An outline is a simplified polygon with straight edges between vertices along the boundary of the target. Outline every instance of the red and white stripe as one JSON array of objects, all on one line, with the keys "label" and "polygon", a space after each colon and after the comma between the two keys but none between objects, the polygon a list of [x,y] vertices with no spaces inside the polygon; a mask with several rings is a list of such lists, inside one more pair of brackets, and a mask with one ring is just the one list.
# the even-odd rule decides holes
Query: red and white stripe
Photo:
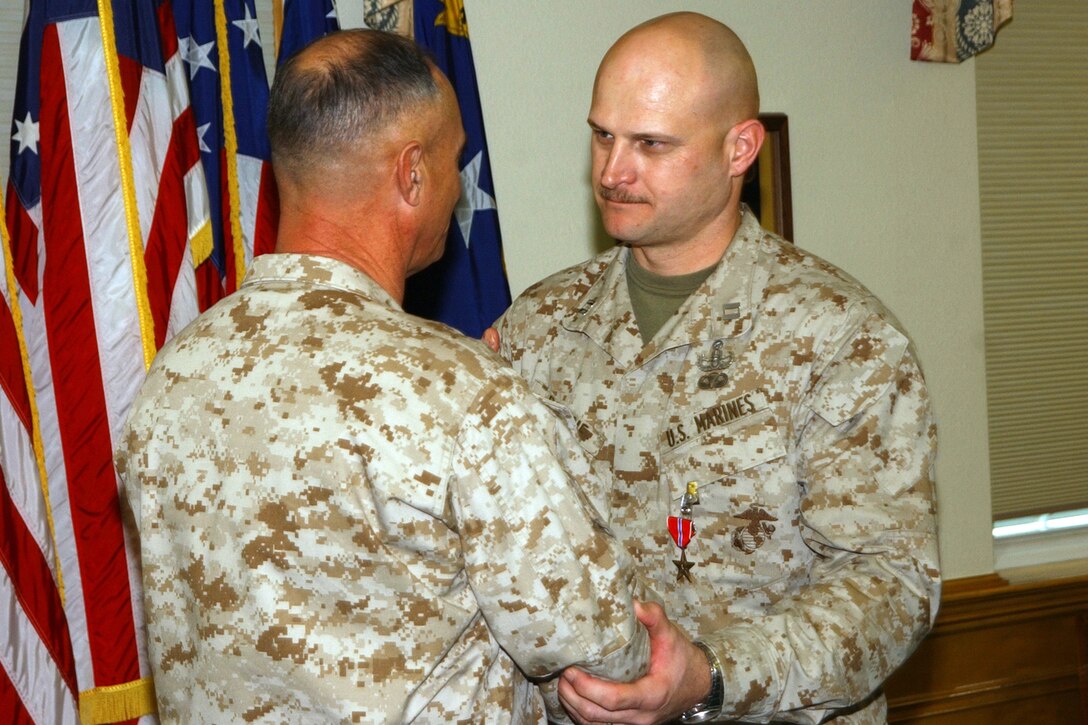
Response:
[{"label": "red and white stripe", "polygon": [[0,620],[6,633],[0,645],[0,723],[78,723],[74,658],[54,569],[55,553],[48,527],[48,509],[42,491],[32,440],[31,411],[17,329],[8,303],[9,293],[5,251],[0,247],[0,423],[0,605]]},{"label": "red and white stripe", "polygon": [[[112,449],[145,372],[144,334],[152,329],[156,348],[198,313],[191,240],[208,230],[208,204],[184,75],[168,4],[162,4],[161,35],[168,58],[164,74],[120,58],[131,166],[131,193],[126,197],[103,40],[99,18],[68,20],[46,28],[42,51],[40,135],[42,201],[33,208],[16,210],[13,242],[21,284],[19,293],[53,519],[56,550],[64,585],[70,660],[79,691],[128,683],[150,676],[142,634],[142,599],[136,551],[122,524],[118,480],[112,464]],[[126,202],[137,208],[146,289],[137,290],[126,218]],[[24,662],[3,663],[16,692]],[[27,527],[29,539],[49,544],[48,532]],[[9,490],[29,490],[22,479]],[[65,722],[55,717],[35,718],[40,722]],[[142,317],[139,298],[147,295]]]},{"label": "red and white stripe", "polygon": [[131,108],[130,138],[135,184],[148,279],[148,294],[155,325],[156,349],[199,313],[194,269],[202,260],[194,260],[190,243],[198,236],[211,234],[209,204],[192,109],[189,100],[185,65],[179,53],[170,2],[160,4],[159,28],[165,61],[165,74],[143,67],[138,92],[126,93],[125,100]]},{"label": "red and white stripe", "polygon": [[40,294],[34,305],[22,305],[43,444],[56,539],[80,691],[141,678],[128,549],[121,524],[117,480],[112,464],[112,438],[145,372],[127,236],[108,83],[98,18],[65,21],[46,28],[42,49],[40,139],[43,187],[40,208],[32,211],[41,229]]},{"label": "red and white stripe", "polygon": [[270,163],[259,158],[242,154],[237,154],[237,166],[239,183],[240,215],[245,255],[245,269],[249,269],[253,257],[273,250],[275,239],[275,227],[278,215],[278,198]]}]

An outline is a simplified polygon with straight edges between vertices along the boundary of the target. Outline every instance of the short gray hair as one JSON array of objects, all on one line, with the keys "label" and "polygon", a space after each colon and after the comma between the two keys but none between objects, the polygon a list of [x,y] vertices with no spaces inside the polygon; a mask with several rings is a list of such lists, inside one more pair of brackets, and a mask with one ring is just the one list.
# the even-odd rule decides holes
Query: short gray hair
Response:
[{"label": "short gray hair", "polygon": [[270,96],[267,124],[274,164],[292,173],[302,172],[339,157],[347,147],[378,135],[407,112],[439,97],[439,88],[431,73],[431,65],[426,55],[413,41],[393,33],[366,29],[353,29],[329,34],[291,56],[276,73]]}]

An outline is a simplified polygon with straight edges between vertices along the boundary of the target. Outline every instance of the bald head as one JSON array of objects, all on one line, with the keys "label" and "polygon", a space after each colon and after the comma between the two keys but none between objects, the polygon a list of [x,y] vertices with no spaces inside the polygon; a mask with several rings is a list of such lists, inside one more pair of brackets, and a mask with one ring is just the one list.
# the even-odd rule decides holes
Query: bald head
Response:
[{"label": "bald head", "polygon": [[661,93],[683,91],[688,100],[709,116],[716,118],[727,127],[757,116],[759,109],[759,92],[754,64],[742,41],[729,27],[713,19],[693,12],[678,12],[657,17],[635,27],[619,38],[606,54],[600,65],[595,86],[601,83],[604,76],[638,78],[636,82],[655,85]]},{"label": "bald head", "polygon": [[720,258],[740,223],[740,201],[745,173],[757,158],[766,132],[757,118],[759,102],[754,66],[743,44],[729,28],[703,15],[686,12],[661,16],[636,27],[622,36],[604,56],[596,76],[588,121],[593,132],[591,146],[594,192],[605,230],[618,241],[632,247],[634,259],[644,268],[661,275],[685,274],[708,267]]},{"label": "bald head", "polygon": [[403,118],[432,114],[443,102],[443,90],[426,56],[414,42],[394,34],[362,29],[330,33],[295,54],[277,71],[271,91],[268,116],[268,130],[275,172],[281,183],[300,183],[336,174],[343,166],[359,163],[358,151],[376,147]]}]

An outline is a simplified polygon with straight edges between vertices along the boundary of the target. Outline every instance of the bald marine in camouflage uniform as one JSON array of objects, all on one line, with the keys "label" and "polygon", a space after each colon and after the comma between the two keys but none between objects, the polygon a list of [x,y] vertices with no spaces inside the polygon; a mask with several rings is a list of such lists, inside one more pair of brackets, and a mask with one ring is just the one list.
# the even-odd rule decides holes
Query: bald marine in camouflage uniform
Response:
[{"label": "bald marine in camouflage uniform", "polygon": [[409,40],[360,29],[326,36],[279,69],[272,92],[269,126],[282,209],[276,253],[257,258],[241,288],[188,326],[159,353],[131,412],[116,459],[139,531],[151,661],[162,722],[362,723],[545,722],[543,699],[528,677],[543,678],[573,664],[615,681],[642,675],[648,655],[648,634],[635,617],[633,564],[576,484],[590,485],[590,466],[565,424],[494,354],[442,325],[409,316],[400,307],[406,276],[439,258],[459,188],[458,161],[465,140],[451,86]]},{"label": "bald marine in camouflage uniform", "polygon": [[909,336],[883,305],[859,283],[830,264],[768,233],[739,201],[743,178],[763,142],[754,69],[744,46],[728,28],[704,16],[681,12],[650,21],[619,39],[598,70],[591,109],[593,185],[605,228],[621,245],[542,281],[520,296],[498,324],[503,353],[540,393],[570,407],[578,422],[581,442],[610,486],[611,523],[686,639],[653,648],[676,656],[655,658],[648,676],[629,685],[608,683],[572,669],[560,681],[559,696],[580,722],[660,722],[684,713],[685,721],[883,723],[887,712],[880,684],[912,652],[933,622],[940,596],[933,481],[935,431],[924,381]]}]

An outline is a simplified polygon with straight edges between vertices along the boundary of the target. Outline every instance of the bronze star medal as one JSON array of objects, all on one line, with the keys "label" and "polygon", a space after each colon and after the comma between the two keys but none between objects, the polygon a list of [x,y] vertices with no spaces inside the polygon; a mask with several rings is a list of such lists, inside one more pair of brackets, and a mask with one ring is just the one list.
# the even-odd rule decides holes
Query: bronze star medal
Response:
[{"label": "bronze star medal", "polygon": [[674,559],[673,562],[678,569],[677,576],[677,581],[685,580],[693,583],[693,578],[690,572],[694,565],[694,562],[686,560],[686,552],[682,551],[680,559]]},{"label": "bronze star medal", "polygon": [[696,482],[688,482],[687,491],[681,496],[679,516],[668,516],[668,528],[674,542],[681,551],[680,558],[672,561],[678,570],[676,580],[680,581],[695,582],[691,573],[694,563],[687,560],[686,555],[686,548],[696,533],[692,517],[692,506],[699,503]]}]

